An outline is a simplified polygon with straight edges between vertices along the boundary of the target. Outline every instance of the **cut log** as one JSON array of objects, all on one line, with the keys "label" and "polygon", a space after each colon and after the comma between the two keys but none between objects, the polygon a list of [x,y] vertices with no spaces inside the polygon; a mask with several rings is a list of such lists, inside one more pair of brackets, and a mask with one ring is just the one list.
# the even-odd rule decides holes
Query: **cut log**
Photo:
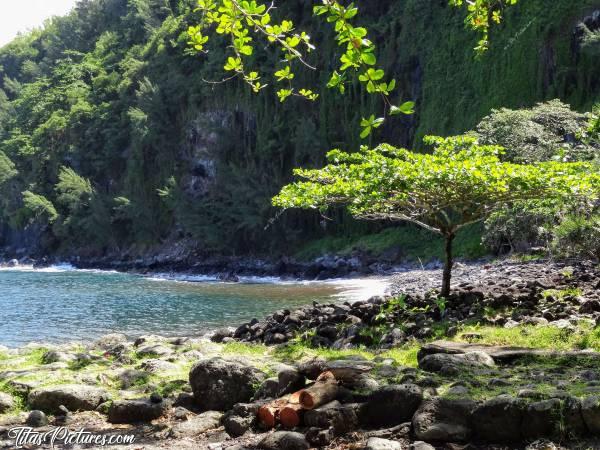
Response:
[{"label": "cut log", "polygon": [[334,372],[328,371],[324,371],[326,372],[322,372],[318,377],[316,381],[319,382],[331,381],[335,381],[335,377],[333,373]]},{"label": "cut log", "polygon": [[259,422],[263,427],[267,429],[271,429],[275,427],[277,423],[279,414],[280,408],[270,405],[264,405],[260,407],[257,414]]},{"label": "cut log", "polygon": [[279,414],[279,418],[282,426],[289,429],[294,428],[300,425],[302,419],[303,407],[299,404],[288,404],[281,409]]},{"label": "cut log", "polygon": [[300,392],[300,404],[306,409],[310,410],[335,400],[338,394],[338,384],[334,381],[317,382],[310,387]]}]

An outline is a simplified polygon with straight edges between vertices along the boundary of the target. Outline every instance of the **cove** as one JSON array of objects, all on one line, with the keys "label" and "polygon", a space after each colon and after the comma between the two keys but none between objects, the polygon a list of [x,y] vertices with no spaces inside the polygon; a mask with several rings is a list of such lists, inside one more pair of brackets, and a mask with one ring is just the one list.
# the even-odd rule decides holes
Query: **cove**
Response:
[{"label": "cove", "polygon": [[68,266],[59,266],[35,271],[30,268],[0,269],[0,345],[15,347],[37,342],[58,344],[73,341],[88,342],[107,333],[118,332],[134,337],[144,334],[157,334],[165,336],[190,336],[201,335],[221,326],[236,326],[255,317],[259,319],[279,309],[293,308],[313,302],[338,301],[358,299],[366,295],[383,293],[382,280],[341,280],[329,282],[283,282],[267,279],[242,279],[242,283],[222,283],[208,277],[160,276],[148,277],[123,273],[88,270],[75,270]]}]

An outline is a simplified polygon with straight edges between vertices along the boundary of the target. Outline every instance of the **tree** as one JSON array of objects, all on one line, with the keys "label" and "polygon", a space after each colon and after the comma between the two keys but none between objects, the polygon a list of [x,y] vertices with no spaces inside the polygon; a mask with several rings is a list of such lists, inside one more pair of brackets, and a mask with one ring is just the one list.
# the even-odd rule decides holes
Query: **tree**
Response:
[{"label": "tree", "polygon": [[446,138],[426,137],[425,142],[434,146],[433,154],[418,153],[384,144],[372,150],[364,147],[357,153],[346,153],[335,149],[328,154],[329,165],[323,168],[310,170],[297,169],[294,174],[306,180],[287,185],[272,201],[275,206],[286,208],[292,207],[318,209],[324,213],[331,205],[345,204],[352,215],[358,218],[370,220],[386,219],[412,222],[443,237],[445,241],[445,259],[441,295],[446,298],[450,291],[451,272],[453,264],[452,244],[458,230],[470,224],[483,220],[499,208],[516,201],[581,196],[598,198],[600,191],[600,176],[589,163],[566,163],[551,161],[528,165],[505,162],[500,159],[504,148],[492,145],[480,145],[472,135]]},{"label": "tree", "polygon": [[[288,18],[275,18],[275,1],[268,5],[255,0],[198,0],[198,10],[202,12],[202,19],[198,25],[189,27],[188,31],[190,48],[199,53],[206,53],[210,34],[205,31],[213,26],[217,35],[223,35],[227,37],[231,51],[224,64],[224,70],[232,75],[219,82],[240,78],[256,93],[267,87],[268,83],[261,81],[264,77],[257,68],[250,68],[257,39],[264,39],[266,46],[272,45],[278,48],[282,56],[280,64],[274,71],[274,80],[281,88],[276,91],[281,102],[294,96],[314,102],[319,96],[315,90],[294,85],[296,64],[314,71],[316,67],[309,57],[316,48],[309,32],[297,30],[293,21]],[[346,4],[337,0],[323,0],[313,7],[314,16],[323,18],[334,27],[336,44],[342,49],[338,68],[332,72],[327,87],[339,90],[343,94],[352,76],[357,77],[368,93],[381,96],[384,106],[383,117],[370,116],[361,120],[361,138],[365,138],[382,125],[388,115],[413,113],[414,102],[406,101],[397,107],[392,103],[391,96],[396,87],[396,79],[386,80],[386,72],[379,67],[374,44],[368,36],[368,29],[355,24],[359,10],[353,2]],[[479,55],[489,47],[488,37],[490,25],[501,21],[503,7],[516,4],[518,0],[477,0],[473,1],[449,0],[450,5],[461,7],[466,4],[467,15],[464,23],[481,34],[475,50]]]}]

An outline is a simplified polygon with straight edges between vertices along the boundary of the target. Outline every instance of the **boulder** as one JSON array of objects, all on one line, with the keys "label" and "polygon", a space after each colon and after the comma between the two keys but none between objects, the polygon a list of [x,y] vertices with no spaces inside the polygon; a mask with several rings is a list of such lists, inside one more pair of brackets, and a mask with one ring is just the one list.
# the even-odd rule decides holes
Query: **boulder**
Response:
[{"label": "boulder", "polygon": [[234,438],[244,435],[251,427],[254,421],[255,420],[251,417],[231,416],[227,416],[223,421],[224,428],[228,435]]},{"label": "boulder", "polygon": [[221,328],[214,331],[210,338],[211,341],[217,343],[221,343],[225,340],[224,339],[233,337],[235,330],[236,329],[229,327],[225,327],[227,328]]},{"label": "boulder", "polygon": [[254,395],[255,387],[265,379],[265,375],[260,371],[250,366],[238,362],[230,361],[218,358],[197,362],[192,368],[189,375],[189,380],[198,406],[203,410],[212,410],[223,411],[231,409],[234,404],[248,402]]},{"label": "boulder", "polygon": [[466,399],[450,399],[438,397],[423,403],[414,415],[412,421],[414,433],[417,439],[429,441],[456,442],[464,442],[469,440],[472,431],[471,426],[471,413],[477,404],[474,401]]},{"label": "boulder", "polygon": [[398,425],[404,422],[410,421],[423,399],[423,392],[419,386],[412,384],[404,384],[400,385],[391,385],[385,386],[370,394],[367,401],[360,410],[360,423],[372,427],[382,427]]},{"label": "boulder", "polygon": [[543,437],[550,437],[556,434],[559,423],[557,421],[561,415],[561,400],[556,398],[540,401],[529,404],[523,413],[522,434],[525,439],[535,439]]},{"label": "boulder", "polygon": [[125,424],[145,422],[150,422],[163,416],[166,412],[167,408],[167,404],[162,401],[156,402],[149,400],[120,400],[112,403],[108,411],[108,422],[116,424]]},{"label": "boulder", "polygon": [[127,343],[127,338],[124,334],[118,333],[111,333],[113,334],[108,334],[101,337],[92,344],[92,348],[107,351],[112,349],[119,345],[123,345]]},{"label": "boulder", "polygon": [[4,413],[13,408],[14,406],[14,400],[12,396],[6,393],[0,392],[0,414]]},{"label": "boulder", "polygon": [[596,396],[592,396],[584,399],[581,406],[581,410],[583,418],[589,432],[596,435],[600,435],[600,397]]},{"label": "boulder", "polygon": [[421,441],[418,441],[414,442],[410,445],[409,450],[437,450],[433,446],[425,442]]},{"label": "boulder", "polygon": [[466,368],[487,368],[495,366],[494,359],[485,352],[477,351],[460,354],[450,354],[440,353],[428,355],[419,360],[419,367],[423,370],[431,372],[438,372],[444,375],[454,375],[459,373]]},{"label": "boulder", "polygon": [[479,439],[489,442],[512,442],[520,440],[522,436],[521,427],[523,420],[524,401],[520,399],[516,399],[506,395],[502,395],[486,401],[482,404],[475,408],[472,414],[472,423],[474,432]]},{"label": "boulder", "polygon": [[297,370],[292,368],[282,370],[278,374],[278,395],[281,396],[295,392],[305,387],[306,382],[306,378]]},{"label": "boulder", "polygon": [[58,413],[60,405],[64,405],[70,411],[89,411],[94,410],[102,403],[110,399],[110,395],[104,390],[100,388],[84,385],[60,385],[40,388],[31,391],[28,397],[28,403],[31,408],[53,413]]},{"label": "boulder", "polygon": [[149,345],[145,345],[140,347],[136,350],[136,354],[140,357],[167,357],[173,354],[173,350],[165,345],[159,344],[151,344]]},{"label": "boulder", "polygon": [[49,350],[43,354],[41,359],[43,364],[45,365],[59,362],[63,362],[67,363],[75,361],[78,358],[74,355],[69,353],[53,350]]},{"label": "boulder", "polygon": [[171,435],[176,438],[187,437],[193,437],[219,427],[223,415],[221,412],[213,411],[208,411],[191,418],[186,421],[180,422],[174,425],[171,430]]},{"label": "boulder", "polygon": [[270,450],[308,450],[310,446],[304,435],[296,432],[279,431],[270,434],[260,441],[257,447],[261,449]]},{"label": "boulder", "polygon": [[372,437],[368,439],[368,440],[364,449],[367,450],[402,450],[403,446],[399,442],[380,438],[376,437]]},{"label": "boulder", "polygon": [[280,386],[278,378],[271,377],[263,381],[257,390],[254,395],[254,399],[258,400],[263,399],[274,398],[278,396],[280,388]]},{"label": "boulder", "polygon": [[26,424],[31,427],[35,428],[42,427],[46,426],[48,423],[48,419],[44,412],[39,410],[32,410],[28,415],[26,420]]},{"label": "boulder", "polygon": [[119,383],[121,389],[128,389],[137,383],[143,382],[147,380],[149,376],[148,372],[132,369],[123,369],[117,373],[116,378],[118,379]]},{"label": "boulder", "polygon": [[356,430],[358,427],[360,410],[363,405],[356,403],[341,404],[338,400],[333,401],[313,410],[304,411],[304,422],[306,426],[322,429],[330,429],[334,435],[341,435]]}]

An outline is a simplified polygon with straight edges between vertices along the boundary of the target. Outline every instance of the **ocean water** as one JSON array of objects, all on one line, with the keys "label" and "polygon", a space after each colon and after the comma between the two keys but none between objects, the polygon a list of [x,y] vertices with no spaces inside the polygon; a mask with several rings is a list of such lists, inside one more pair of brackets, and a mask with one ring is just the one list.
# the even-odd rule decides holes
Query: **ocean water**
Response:
[{"label": "ocean water", "polygon": [[158,334],[166,336],[187,336],[200,335],[222,326],[236,326],[255,317],[259,319],[278,309],[299,307],[315,300],[320,302],[364,299],[372,295],[382,294],[386,286],[383,280],[374,279],[356,280],[337,280],[326,282],[282,282],[276,279],[246,278],[240,283],[223,283],[209,277],[156,274],[150,277],[112,272],[88,270],[76,270],[67,264],[44,269],[36,270],[26,267],[0,269],[0,346],[17,347],[32,342],[61,343],[75,341],[89,342],[102,335],[113,332],[124,333],[132,338],[144,334]]}]

